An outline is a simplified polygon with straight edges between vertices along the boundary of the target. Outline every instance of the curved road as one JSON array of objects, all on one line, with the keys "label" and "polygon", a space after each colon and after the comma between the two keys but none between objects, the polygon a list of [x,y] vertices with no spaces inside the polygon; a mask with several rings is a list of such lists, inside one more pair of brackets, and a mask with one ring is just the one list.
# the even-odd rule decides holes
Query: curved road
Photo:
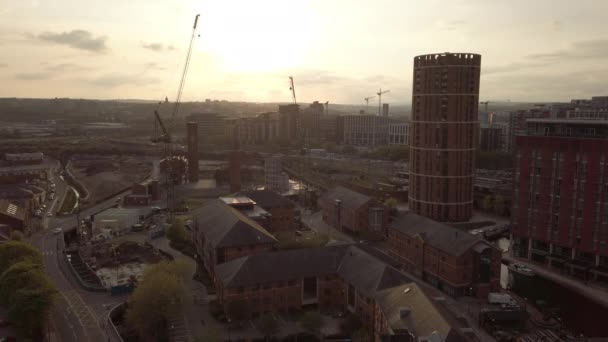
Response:
[{"label": "curved road", "polygon": [[[65,229],[73,229],[77,223],[76,214],[62,217],[43,217],[42,230],[31,236],[30,242],[42,252],[46,271],[60,293],[50,315],[50,341],[67,341],[100,342],[119,341],[113,330],[108,327],[107,318],[109,310],[119,303],[124,302],[126,296],[112,296],[108,293],[89,292],[82,289],[71,272],[63,254],[65,248],[62,234],[54,234],[54,229],[58,227]],[[111,207],[117,202],[115,197],[80,212],[81,218]],[[57,193],[66,186],[59,177],[55,177]],[[52,210],[60,199],[56,198],[51,207]]]}]

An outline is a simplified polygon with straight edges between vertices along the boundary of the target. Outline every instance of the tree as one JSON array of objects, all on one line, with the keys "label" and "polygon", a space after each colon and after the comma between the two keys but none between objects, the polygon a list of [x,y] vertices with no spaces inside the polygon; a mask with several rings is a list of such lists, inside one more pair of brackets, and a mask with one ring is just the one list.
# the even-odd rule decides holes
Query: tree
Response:
[{"label": "tree", "polygon": [[258,320],[256,327],[261,334],[266,338],[271,337],[275,335],[279,332],[279,323],[275,317],[271,314],[267,313],[260,317]]},{"label": "tree", "polygon": [[492,209],[493,207],[492,195],[486,195],[483,200],[481,204],[481,208],[485,211],[488,211]]},{"label": "tree", "polygon": [[1,274],[12,265],[23,260],[29,260],[35,264],[42,265],[42,255],[39,250],[36,249],[32,246],[24,242],[18,241],[9,241],[0,245],[0,274]]},{"label": "tree", "polygon": [[173,261],[169,262],[162,262],[148,268],[144,274],[144,278],[133,293],[129,300],[127,314],[127,324],[136,331],[143,339],[166,335],[166,322],[168,318],[168,314],[179,307],[186,293],[185,281],[187,277],[187,271],[188,265],[180,261]]},{"label": "tree", "polygon": [[44,272],[42,264],[42,257],[39,251],[28,244],[20,241],[10,241],[0,245],[0,303],[8,309],[8,319],[12,322],[22,335],[37,340],[42,338],[43,326],[54,302],[57,291]]},{"label": "tree", "polygon": [[176,243],[182,243],[186,241],[187,239],[187,233],[183,223],[181,219],[176,218],[173,223],[169,228],[167,231],[167,237],[171,242]]},{"label": "tree", "polygon": [[500,195],[496,195],[494,198],[494,210],[495,214],[500,215],[504,215],[505,209],[505,201],[504,197]]},{"label": "tree", "polygon": [[315,311],[309,311],[304,314],[300,320],[302,327],[313,334],[320,335],[320,331],[323,323],[322,318],[319,312]]},{"label": "tree", "polygon": [[352,341],[355,342],[368,342],[372,341],[372,337],[369,332],[366,329],[362,328],[358,330],[352,335]]},{"label": "tree", "polygon": [[20,231],[15,230],[10,233],[10,240],[17,241],[23,241],[24,237],[24,234]]}]

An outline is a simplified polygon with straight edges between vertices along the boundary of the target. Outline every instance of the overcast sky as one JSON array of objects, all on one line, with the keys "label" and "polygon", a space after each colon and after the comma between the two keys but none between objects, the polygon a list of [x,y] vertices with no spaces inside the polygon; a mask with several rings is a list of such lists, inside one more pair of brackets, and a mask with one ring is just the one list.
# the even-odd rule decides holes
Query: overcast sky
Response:
[{"label": "overcast sky", "polygon": [[362,103],[364,97],[373,95],[381,87],[392,91],[382,99],[392,103],[410,103],[412,62],[415,55],[440,52],[470,52],[482,54],[481,100],[543,101],[564,100],[608,94],[608,0],[374,0],[222,0],[210,1],[188,0],[104,0],[0,0],[0,97],[61,97],[111,99],[115,98],[174,99],[195,14],[200,13],[199,29],[184,95],[185,100],[219,99],[264,102],[290,100],[288,76],[294,75],[298,100],[302,102]]}]

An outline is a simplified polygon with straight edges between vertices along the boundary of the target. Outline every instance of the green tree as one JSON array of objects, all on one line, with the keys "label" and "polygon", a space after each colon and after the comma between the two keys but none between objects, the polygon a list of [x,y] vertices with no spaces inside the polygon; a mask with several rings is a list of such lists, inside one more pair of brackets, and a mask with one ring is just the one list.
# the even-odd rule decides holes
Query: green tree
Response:
[{"label": "green tree", "polygon": [[28,244],[20,241],[9,241],[0,245],[0,274],[2,273],[12,265],[23,260],[29,260],[35,264],[42,265],[42,255],[39,250]]},{"label": "green tree", "polygon": [[179,307],[186,293],[185,281],[187,277],[189,265],[179,261],[173,261],[169,262],[162,262],[147,269],[141,282],[133,293],[129,300],[128,308],[126,317],[128,325],[136,331],[144,339],[160,336],[166,336],[166,322],[168,318],[168,314]]},{"label": "green tree", "polygon": [[316,311],[309,311],[304,314],[300,320],[302,327],[308,331],[314,334],[319,335],[321,334],[321,328],[323,323],[321,314]]},{"label": "green tree", "polygon": [[492,210],[493,206],[493,200],[491,195],[486,195],[483,200],[481,204],[481,208],[485,211],[487,211]]},{"label": "green tree", "polygon": [[54,302],[57,291],[44,272],[42,264],[42,257],[39,251],[30,245],[20,241],[10,241],[0,245],[0,304],[8,308],[8,318],[15,326],[21,335],[38,340],[42,337],[43,327],[49,312]]},{"label": "green tree", "polygon": [[171,242],[176,243],[181,243],[186,241],[187,239],[187,233],[182,220],[177,218],[176,218],[171,226],[168,228],[167,233],[167,237]]},{"label": "green tree", "polygon": [[505,201],[504,197],[500,195],[496,195],[494,198],[494,210],[495,214],[500,215],[504,215],[505,211]]},{"label": "green tree", "polygon": [[279,323],[276,318],[272,314],[268,313],[260,317],[257,322],[256,327],[261,334],[266,338],[271,337],[277,334],[280,330]]},{"label": "green tree", "polygon": [[358,330],[352,335],[352,341],[355,342],[368,342],[372,341],[372,337],[370,333],[366,329],[362,328]]}]

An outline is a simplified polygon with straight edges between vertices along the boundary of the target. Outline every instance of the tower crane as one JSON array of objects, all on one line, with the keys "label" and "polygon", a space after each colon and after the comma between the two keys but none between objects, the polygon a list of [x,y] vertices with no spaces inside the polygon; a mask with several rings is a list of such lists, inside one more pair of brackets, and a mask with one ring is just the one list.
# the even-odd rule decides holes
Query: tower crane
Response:
[{"label": "tower crane", "polygon": [[364,99],[366,103],[366,111],[368,111],[369,105],[369,100],[374,98],[377,96],[370,96],[372,97],[368,97],[364,98]]},{"label": "tower crane", "polygon": [[295,90],[294,81],[292,76],[289,76],[290,82],[290,89],[292,93],[293,101],[294,104],[297,104],[296,98],[296,94]]},{"label": "tower crane", "polygon": [[[167,190],[167,208],[172,221],[174,217],[175,207],[175,185],[178,176],[174,164],[174,156],[173,141],[171,133],[173,122],[179,111],[182,96],[190,61],[194,39],[196,35],[196,31],[198,20],[200,15],[198,13],[195,18],[189,45],[187,52],[177,93],[171,115],[165,123],[159,114],[160,102],[154,112],[155,120],[154,131],[154,135],[151,140],[153,142],[159,142],[163,144],[163,158],[166,164],[165,179]],[[164,103],[168,102],[167,96]]]},{"label": "tower crane", "polygon": [[381,102],[382,94],[384,94],[390,92],[390,90],[381,91],[383,90],[380,88],[378,93],[376,94],[379,98],[379,106],[378,115],[380,116],[382,113],[382,100]]}]

